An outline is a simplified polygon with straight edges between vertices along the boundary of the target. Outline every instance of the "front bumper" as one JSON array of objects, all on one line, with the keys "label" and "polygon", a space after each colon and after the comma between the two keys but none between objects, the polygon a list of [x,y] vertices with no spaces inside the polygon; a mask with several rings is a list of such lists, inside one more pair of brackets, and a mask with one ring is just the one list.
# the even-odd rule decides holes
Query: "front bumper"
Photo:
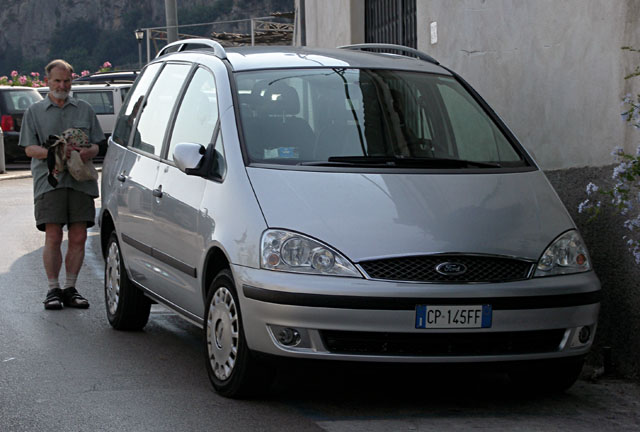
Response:
[{"label": "front bumper", "polygon": [[[599,309],[600,284],[594,272],[497,284],[435,284],[390,282],[361,279],[295,274],[232,266],[239,297],[246,340],[250,349],[269,354],[289,357],[384,362],[484,362],[546,359],[585,355],[593,343]],[[438,305],[468,305],[491,304],[493,309],[491,328],[465,329],[416,329],[416,308],[417,304]],[[293,330],[298,341],[295,345],[280,343],[279,336],[284,329]]]}]

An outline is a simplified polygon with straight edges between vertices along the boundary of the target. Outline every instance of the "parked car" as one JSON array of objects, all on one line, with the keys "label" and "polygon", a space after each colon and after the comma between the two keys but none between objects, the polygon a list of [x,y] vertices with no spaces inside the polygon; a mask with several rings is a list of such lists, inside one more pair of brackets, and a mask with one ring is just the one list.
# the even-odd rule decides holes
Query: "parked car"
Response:
[{"label": "parked car", "polygon": [[23,148],[18,145],[21,126],[24,113],[30,105],[42,99],[40,95],[34,88],[14,86],[0,86],[0,126],[4,132],[4,146],[5,162],[9,163],[20,160],[29,160],[26,156]]},{"label": "parked car", "polygon": [[[106,262],[104,286],[108,322],[118,330],[139,330],[148,322],[151,302],[159,302],[203,329],[203,347],[209,379],[219,394],[236,398],[265,385],[274,374],[265,370],[265,357],[394,363],[499,364],[515,383],[537,389],[564,390],[576,381],[595,334],[600,303],[600,285],[580,233],[542,171],[500,119],[468,83],[424,53],[406,47],[368,44],[332,49],[281,47],[226,48],[207,40],[208,49],[167,51],[147,65],[132,88],[118,119],[103,166],[100,224],[101,245]],[[380,47],[392,53],[369,52]]]}]

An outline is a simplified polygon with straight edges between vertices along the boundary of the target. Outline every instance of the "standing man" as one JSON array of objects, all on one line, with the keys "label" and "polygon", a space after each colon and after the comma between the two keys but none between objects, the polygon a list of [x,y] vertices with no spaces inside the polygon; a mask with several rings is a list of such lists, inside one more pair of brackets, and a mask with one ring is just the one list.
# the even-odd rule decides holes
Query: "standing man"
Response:
[{"label": "standing man", "polygon": [[[73,70],[72,66],[64,60],[54,60],[45,67],[45,81],[51,90],[45,99],[30,106],[24,114],[19,143],[25,150],[27,156],[31,158],[31,168],[33,179],[35,215],[37,229],[45,232],[45,243],[43,251],[43,261],[49,288],[44,303],[45,309],[59,309],[63,307],[88,308],[90,303],[79,294],[75,287],[77,278],[84,259],[87,228],[94,225],[95,215],[94,199],[99,195],[97,180],[77,181],[66,171],[56,173],[58,182],[54,187],[48,180],[49,170],[47,163],[48,149],[52,142],[50,136],[61,136],[63,131],[70,128],[81,129],[88,137],[92,146],[68,151],[78,151],[83,163],[98,155],[99,147],[96,143],[103,141],[104,135],[91,106],[87,103],[69,96]],[[66,273],[65,289],[60,289],[59,275],[62,264],[62,252],[63,228],[66,224],[68,228],[68,249],[64,260]]]}]

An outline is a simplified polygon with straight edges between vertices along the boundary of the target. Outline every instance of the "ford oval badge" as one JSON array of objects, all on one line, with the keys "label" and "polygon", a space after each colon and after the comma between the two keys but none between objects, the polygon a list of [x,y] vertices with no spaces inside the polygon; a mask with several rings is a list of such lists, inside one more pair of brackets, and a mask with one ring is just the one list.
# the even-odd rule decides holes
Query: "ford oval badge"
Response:
[{"label": "ford oval badge", "polygon": [[463,274],[467,271],[467,267],[463,264],[454,262],[445,262],[436,266],[435,270],[440,274],[446,276],[454,276]]}]

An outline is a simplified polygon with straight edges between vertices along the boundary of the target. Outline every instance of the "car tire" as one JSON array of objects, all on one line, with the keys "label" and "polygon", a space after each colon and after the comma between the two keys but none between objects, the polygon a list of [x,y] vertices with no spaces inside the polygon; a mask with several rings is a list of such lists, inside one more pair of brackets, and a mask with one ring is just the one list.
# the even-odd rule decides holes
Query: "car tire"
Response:
[{"label": "car tire", "polygon": [[267,388],[273,374],[267,371],[264,364],[248,349],[245,337],[237,293],[231,272],[227,270],[223,270],[215,277],[208,292],[205,314],[204,346],[207,372],[210,380],[217,393],[223,396],[231,398],[238,398],[253,395]]},{"label": "car tire", "polygon": [[143,294],[141,290],[134,286],[129,279],[125,268],[116,233],[114,232],[110,235],[107,251],[104,282],[106,311],[108,319],[112,327],[118,330],[141,330],[147,324],[150,314],[151,300]]},{"label": "car tire", "polygon": [[560,393],[569,389],[577,380],[580,377],[584,362],[584,357],[581,356],[577,357],[541,362],[537,362],[520,365],[510,370],[508,374],[511,381],[517,391],[525,393],[541,394]]}]

